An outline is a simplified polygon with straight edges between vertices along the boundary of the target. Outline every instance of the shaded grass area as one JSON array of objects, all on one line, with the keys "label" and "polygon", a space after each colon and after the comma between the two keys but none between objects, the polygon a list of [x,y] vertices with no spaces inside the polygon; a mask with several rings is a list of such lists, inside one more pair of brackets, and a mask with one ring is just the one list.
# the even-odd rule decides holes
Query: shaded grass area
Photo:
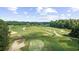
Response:
[{"label": "shaded grass area", "polygon": [[[37,51],[35,50],[40,51],[40,50],[43,51],[75,51],[79,50],[79,45],[77,41],[78,40],[74,40],[76,39],[68,36],[64,36],[69,34],[68,33],[70,32],[70,30],[64,29],[55,28],[49,27],[35,26],[28,26],[30,27],[22,26],[12,26],[12,29],[10,26],[10,30],[12,30],[17,32],[19,33],[16,35],[20,35],[24,36],[25,40],[25,47],[24,47],[20,50],[27,51]],[[63,37],[59,37],[55,35],[54,30],[58,33],[57,34],[61,35]],[[24,31],[21,29],[24,27],[26,27],[26,30]],[[13,40],[15,36],[10,39]],[[11,42],[12,44],[12,41]]]}]

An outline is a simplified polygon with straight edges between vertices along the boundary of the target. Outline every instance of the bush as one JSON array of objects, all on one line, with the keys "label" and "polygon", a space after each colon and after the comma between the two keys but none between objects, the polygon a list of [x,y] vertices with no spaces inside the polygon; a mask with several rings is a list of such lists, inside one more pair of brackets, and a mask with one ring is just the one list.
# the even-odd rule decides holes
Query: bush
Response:
[{"label": "bush", "polygon": [[4,21],[0,19],[0,51],[6,50],[8,46],[8,26]]},{"label": "bush", "polygon": [[79,38],[79,29],[77,27],[76,29],[72,29],[72,30],[69,34],[70,36]]}]

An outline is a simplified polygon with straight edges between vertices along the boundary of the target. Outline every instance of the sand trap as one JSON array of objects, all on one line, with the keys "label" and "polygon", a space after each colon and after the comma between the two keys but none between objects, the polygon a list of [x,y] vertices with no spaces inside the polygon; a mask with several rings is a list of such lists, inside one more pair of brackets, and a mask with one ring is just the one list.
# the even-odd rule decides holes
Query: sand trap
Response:
[{"label": "sand trap", "polygon": [[54,30],[55,35],[61,37],[63,36],[59,34]]},{"label": "sand trap", "polygon": [[46,33],[42,35],[47,36],[50,34]]},{"label": "sand trap", "polygon": [[66,32],[64,30],[60,30],[62,32]]},{"label": "sand trap", "polygon": [[17,34],[17,32],[13,31],[12,30],[10,34],[13,35]]},{"label": "sand trap", "polygon": [[48,32],[43,34],[45,36],[52,36],[54,34],[49,32]]},{"label": "sand trap", "polygon": [[[21,51],[21,48],[25,46],[24,41],[25,40],[21,39],[19,40],[15,40],[9,49],[9,51]],[[23,41],[22,42],[22,40],[23,40]],[[21,42],[20,43],[20,41],[21,41]]]},{"label": "sand trap", "polygon": [[22,30],[25,31],[26,29],[26,27],[23,27]]}]

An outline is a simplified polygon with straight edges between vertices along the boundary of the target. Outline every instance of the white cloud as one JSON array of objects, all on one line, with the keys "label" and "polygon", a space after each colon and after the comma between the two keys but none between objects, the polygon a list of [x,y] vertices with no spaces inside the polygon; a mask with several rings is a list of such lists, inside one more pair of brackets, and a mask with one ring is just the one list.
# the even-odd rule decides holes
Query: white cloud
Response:
[{"label": "white cloud", "polygon": [[40,15],[48,15],[48,13],[57,13],[57,11],[55,9],[47,7],[39,7],[38,6],[37,11]]},{"label": "white cloud", "polygon": [[60,14],[59,20],[60,19],[67,19],[66,15],[64,14]]},{"label": "white cloud", "polygon": [[48,20],[57,20],[58,18],[58,16],[56,15],[49,15],[48,17],[47,15]]},{"label": "white cloud", "polygon": [[72,16],[70,15],[72,14],[67,14],[68,17]]},{"label": "white cloud", "polygon": [[14,14],[18,14],[17,11],[18,7],[8,7],[8,10],[12,11]]},{"label": "white cloud", "polygon": [[8,10],[15,11],[17,10],[17,7],[8,7]]},{"label": "white cloud", "polygon": [[38,14],[39,13],[45,8],[41,7],[38,7],[37,10]]},{"label": "white cloud", "polygon": [[72,18],[72,14],[66,14],[66,16],[68,19]]},{"label": "white cloud", "polygon": [[24,15],[28,15],[28,12],[24,12]]},{"label": "white cloud", "polygon": [[53,20],[57,20],[58,19],[58,15],[49,15],[45,16],[40,16],[41,19],[49,21]]},{"label": "white cloud", "polygon": [[51,8],[46,8],[45,11],[47,13],[57,13],[57,11],[55,9]]},{"label": "white cloud", "polygon": [[18,14],[18,12],[14,11],[13,12],[14,14]]},{"label": "white cloud", "polygon": [[71,18],[71,14],[60,14],[59,18],[62,19],[67,19]]},{"label": "white cloud", "polygon": [[79,11],[79,8],[77,7],[72,7],[70,8],[68,8],[70,9],[66,11],[69,13],[71,13]]},{"label": "white cloud", "polygon": [[74,7],[76,8],[71,8],[72,12],[74,12],[79,11],[79,8]]},{"label": "white cloud", "polygon": [[70,8],[68,11],[67,9],[67,12],[71,12]]},{"label": "white cloud", "polygon": [[61,17],[62,15],[62,17],[66,15],[64,14],[60,14]]}]

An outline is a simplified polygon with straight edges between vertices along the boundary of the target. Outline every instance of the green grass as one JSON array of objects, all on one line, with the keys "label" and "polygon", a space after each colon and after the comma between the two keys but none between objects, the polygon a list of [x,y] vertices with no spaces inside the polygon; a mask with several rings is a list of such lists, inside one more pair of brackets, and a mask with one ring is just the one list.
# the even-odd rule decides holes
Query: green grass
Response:
[{"label": "green grass", "polygon": [[[68,36],[67,36],[70,31],[71,30],[65,29],[55,28],[49,27],[35,26],[31,26],[27,27],[25,25],[23,26],[15,25],[17,26],[9,26],[9,29],[12,31],[14,31],[18,33],[10,39],[11,44],[12,43],[14,39],[15,36],[20,35],[24,36],[25,38],[25,45],[27,45],[20,50],[26,51],[29,50],[27,51],[32,51],[33,50],[34,51],[36,50],[41,51],[39,50],[46,51],[75,51],[79,50],[79,43],[78,45],[77,40],[72,40],[74,39],[76,39]],[[56,35],[54,32],[55,30],[57,34],[61,35],[61,37]],[[25,27],[27,28],[25,30],[24,32],[22,28]]]}]

